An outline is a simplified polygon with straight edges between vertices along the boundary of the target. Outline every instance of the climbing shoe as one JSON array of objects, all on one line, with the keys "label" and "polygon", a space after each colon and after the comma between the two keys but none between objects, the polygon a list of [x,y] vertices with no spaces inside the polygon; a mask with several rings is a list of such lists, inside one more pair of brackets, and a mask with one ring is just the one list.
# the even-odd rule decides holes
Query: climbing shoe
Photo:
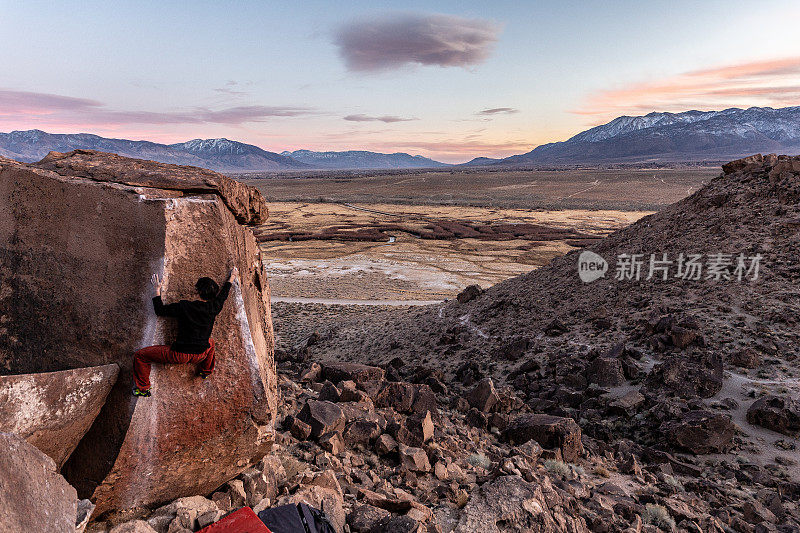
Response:
[{"label": "climbing shoe", "polygon": [[148,390],[142,390],[138,388],[134,388],[133,391],[133,396],[150,397],[152,393]]},{"label": "climbing shoe", "polygon": [[199,371],[198,374],[201,379],[207,379],[211,374],[212,373],[208,372]]}]

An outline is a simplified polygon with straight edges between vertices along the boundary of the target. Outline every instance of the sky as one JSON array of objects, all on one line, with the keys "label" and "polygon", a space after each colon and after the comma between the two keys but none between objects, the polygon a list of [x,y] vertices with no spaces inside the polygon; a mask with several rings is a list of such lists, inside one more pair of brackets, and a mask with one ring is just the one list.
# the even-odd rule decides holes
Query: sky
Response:
[{"label": "sky", "polygon": [[796,0],[660,0],[418,1],[204,1],[0,1],[0,131],[40,129],[53,133],[89,132],[104,136],[172,143],[197,138],[227,138],[254,144],[268,150],[364,150],[418,154],[447,162],[464,162],[478,156],[501,157],[527,152],[539,144],[558,141],[622,115],[759,106],[800,106],[800,3]]}]

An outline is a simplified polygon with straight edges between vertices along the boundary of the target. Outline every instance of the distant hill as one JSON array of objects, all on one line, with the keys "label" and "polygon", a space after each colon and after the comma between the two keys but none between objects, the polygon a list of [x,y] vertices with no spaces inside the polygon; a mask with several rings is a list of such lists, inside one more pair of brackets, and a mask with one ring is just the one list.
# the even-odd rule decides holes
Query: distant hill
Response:
[{"label": "distant hill", "polygon": [[415,156],[405,153],[396,153],[388,154],[365,151],[338,151],[319,152],[307,150],[297,150],[292,152],[286,151],[281,154],[289,157],[318,169],[389,169],[412,168],[432,168],[450,166],[450,165],[420,156]]},{"label": "distant hill", "polygon": [[252,171],[298,169],[308,168],[308,166],[291,158],[272,152],[266,151],[256,146],[226,139],[199,139],[168,145],[153,142],[106,138],[91,134],[52,134],[38,130],[8,132],[0,134],[0,155],[25,162],[32,162],[40,160],[50,151],[65,152],[81,148],[115,153],[125,156],[152,160],[160,162],[202,167],[218,171]]},{"label": "distant hill", "polygon": [[565,141],[542,145],[525,154],[508,157],[492,164],[498,165],[555,164],[621,162],[728,160],[756,153],[800,153],[800,106],[775,109],[768,107],[752,107],[747,109],[731,108],[720,111],[690,111],[679,113],[651,113],[644,116],[621,116],[606,124],[589,129]]},{"label": "distant hill", "polygon": [[465,163],[463,163],[459,166],[486,166],[498,163],[501,159],[485,157],[477,157]]}]

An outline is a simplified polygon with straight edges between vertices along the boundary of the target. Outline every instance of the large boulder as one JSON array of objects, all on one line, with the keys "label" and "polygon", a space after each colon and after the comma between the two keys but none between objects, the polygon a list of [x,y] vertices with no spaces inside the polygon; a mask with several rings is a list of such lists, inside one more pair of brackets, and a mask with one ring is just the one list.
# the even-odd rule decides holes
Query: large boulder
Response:
[{"label": "large boulder", "polygon": [[0,433],[0,531],[10,533],[15,532],[60,533],[76,531],[77,503],[76,490],[60,475],[53,460],[17,435],[6,433]]},{"label": "large boulder", "polygon": [[16,433],[54,460],[58,468],[62,466],[91,426],[105,402],[106,398],[117,378],[119,367],[115,364],[45,373],[0,376],[0,432]]},{"label": "large boulder", "polygon": [[[30,165],[0,160],[0,315],[5,319],[0,334],[0,373],[11,374],[53,371],[115,363],[120,366],[120,376],[95,422],[62,470],[82,497],[91,497],[97,504],[97,512],[153,504],[188,495],[209,492],[260,459],[271,447],[277,398],[268,286],[252,231],[240,222],[254,222],[266,215],[260,194],[207,170],[124,158],[109,154],[79,150],[66,154],[52,154],[39,163]],[[214,328],[217,356],[216,372],[206,381],[195,378],[195,369],[187,365],[153,366],[153,398],[132,398],[132,354],[143,346],[168,343],[174,338],[173,320],[157,318],[153,313],[149,280],[154,271],[165,276],[165,302],[195,297],[194,282],[202,275],[222,281],[234,265],[241,272],[241,283],[234,286]]]},{"label": "large boulder", "polygon": [[693,410],[681,415],[679,419],[667,421],[660,426],[660,430],[671,445],[681,450],[696,454],[721,453],[727,452],[733,446],[733,438],[736,432],[736,427],[729,415],[717,413],[705,410]]},{"label": "large boulder", "polygon": [[795,437],[800,436],[800,401],[789,396],[767,395],[754,402],[748,410],[746,416],[748,422],[783,434]]},{"label": "large boulder", "polygon": [[575,462],[583,453],[581,429],[573,419],[538,413],[529,413],[521,415],[512,421],[504,433],[506,439],[518,445],[534,440],[544,448],[557,450],[564,461]]},{"label": "large boulder", "polygon": [[654,366],[648,375],[642,389],[643,394],[659,397],[664,396],[675,396],[686,399],[699,398],[709,398],[715,395],[723,388],[723,359],[715,354],[706,354],[701,356],[674,355],[665,361]]}]

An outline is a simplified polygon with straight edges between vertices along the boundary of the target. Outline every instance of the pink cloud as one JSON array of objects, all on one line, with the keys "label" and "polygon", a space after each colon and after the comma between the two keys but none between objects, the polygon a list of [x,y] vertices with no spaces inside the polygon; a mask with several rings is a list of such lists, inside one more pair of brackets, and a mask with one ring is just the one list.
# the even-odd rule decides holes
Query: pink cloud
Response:
[{"label": "pink cloud", "polygon": [[87,99],[44,93],[8,90],[0,89],[0,122],[26,123],[31,125],[66,126],[106,127],[135,124],[164,125],[191,124],[213,124],[238,125],[254,122],[262,122],[274,117],[292,117],[315,114],[315,110],[306,107],[253,105],[229,107],[217,110],[200,107],[184,110],[160,112],[110,109],[98,101]]},{"label": "pink cloud", "polygon": [[574,113],[595,117],[599,120],[613,117],[623,114],[639,114],[654,111],[682,111],[695,108],[719,108],[732,107],[800,105],[800,57],[759,61],[696,70],[652,82],[638,83],[615,89],[601,91],[590,96]]}]

